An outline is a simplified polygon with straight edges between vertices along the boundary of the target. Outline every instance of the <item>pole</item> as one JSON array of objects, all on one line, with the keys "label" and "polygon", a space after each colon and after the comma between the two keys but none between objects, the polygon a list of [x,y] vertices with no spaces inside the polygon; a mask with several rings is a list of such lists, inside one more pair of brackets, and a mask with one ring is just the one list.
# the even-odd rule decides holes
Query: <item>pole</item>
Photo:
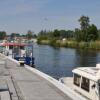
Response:
[{"label": "pole", "polygon": [[32,46],[32,65],[30,66],[34,67],[34,62],[33,51],[33,43]]}]

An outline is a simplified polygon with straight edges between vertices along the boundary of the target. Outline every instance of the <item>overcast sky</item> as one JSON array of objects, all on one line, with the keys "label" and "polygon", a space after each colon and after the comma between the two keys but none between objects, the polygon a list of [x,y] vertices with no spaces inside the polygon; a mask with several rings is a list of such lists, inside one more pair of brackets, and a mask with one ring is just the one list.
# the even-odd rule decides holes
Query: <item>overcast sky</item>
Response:
[{"label": "overcast sky", "polygon": [[13,32],[16,32],[26,34],[27,31],[30,30],[34,31],[36,33],[43,29],[49,30],[58,29],[64,29],[69,30],[67,29],[72,29],[80,27],[79,24],[78,19],[79,19],[81,15],[85,15],[90,17],[91,21],[91,23],[94,23],[99,29],[100,27],[100,0],[0,0],[0,31],[5,31],[9,34]]}]

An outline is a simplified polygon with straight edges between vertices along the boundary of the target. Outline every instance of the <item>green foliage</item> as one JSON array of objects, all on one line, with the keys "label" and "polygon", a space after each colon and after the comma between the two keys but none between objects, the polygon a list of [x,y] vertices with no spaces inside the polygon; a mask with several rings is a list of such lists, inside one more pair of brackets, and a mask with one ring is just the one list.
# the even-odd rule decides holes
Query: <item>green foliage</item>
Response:
[{"label": "green foliage", "polygon": [[22,34],[23,35],[19,35],[22,37],[26,37],[26,35]]},{"label": "green foliage", "polygon": [[33,32],[29,30],[26,35],[27,39],[29,39],[33,38]]},{"label": "green foliage", "polygon": [[55,40],[54,38],[50,40],[50,45],[53,46],[57,46],[56,42],[56,38]]},{"label": "green foliage", "polygon": [[76,41],[85,41],[86,42],[91,41],[95,41],[98,37],[98,32],[97,27],[93,24],[91,25],[89,24],[90,20],[89,22],[89,17],[83,16],[81,16],[79,20],[81,27],[81,29],[75,29],[75,37]]},{"label": "green foliage", "polygon": [[90,21],[88,16],[86,16],[82,15],[78,21],[79,21],[81,26],[81,30],[85,30],[89,27],[89,23]]},{"label": "green foliage", "polygon": [[84,42],[83,41],[79,43],[78,44],[78,48],[85,49],[87,49],[88,45],[88,42]]},{"label": "green foliage", "polygon": [[37,39],[38,41],[36,42],[41,43],[42,40],[47,40],[49,36],[48,35],[46,31],[47,30],[43,31],[44,30],[40,31],[37,37]]},{"label": "green foliage", "polygon": [[1,40],[5,39],[6,35],[6,32],[5,31],[1,31],[0,34],[0,40]]},{"label": "green foliage", "polygon": [[98,40],[100,40],[100,30],[98,30]]},{"label": "green foliage", "polygon": [[93,41],[97,39],[98,37],[98,32],[97,27],[93,24],[90,26],[89,27],[87,30],[87,41]]},{"label": "green foliage", "polygon": [[60,30],[59,33],[60,31],[60,37],[63,38],[73,38],[74,36],[74,32],[71,30],[66,30],[68,31],[64,30]]},{"label": "green foliage", "polygon": [[75,37],[76,41],[80,42],[82,39],[82,31],[78,29],[75,29]]},{"label": "green foliage", "polygon": [[77,48],[78,46],[78,42],[74,41],[67,41],[67,47],[73,48]]},{"label": "green foliage", "polygon": [[60,37],[60,30],[59,32],[56,28],[53,33],[53,37]]},{"label": "green foliage", "polygon": [[55,29],[54,31],[48,31],[44,30],[43,32],[43,30],[39,33],[37,37],[38,37],[38,43],[48,44],[52,46],[56,46],[60,47],[61,46],[74,48],[89,49],[100,49],[100,41],[99,43],[94,41],[99,40],[100,40],[100,30],[98,30],[96,26],[93,24],[88,23],[90,22],[90,18],[86,16],[81,16],[79,20],[78,20],[80,23],[81,27],[80,29],[78,28],[75,29],[75,31],[69,30],[65,31],[67,30],[59,30]]},{"label": "green foliage", "polygon": [[37,35],[35,34],[33,34],[33,38],[37,38]]},{"label": "green foliage", "polygon": [[18,33],[11,33],[10,37],[12,38],[10,39],[14,39],[16,37],[20,37],[20,34]]},{"label": "green foliage", "polygon": [[36,37],[47,37],[49,39],[56,38],[60,39],[67,38],[73,38],[74,36],[74,32],[70,30],[66,31],[67,30],[59,30],[55,29],[54,31],[48,31],[44,30],[43,32],[43,30],[39,32],[38,36]]}]

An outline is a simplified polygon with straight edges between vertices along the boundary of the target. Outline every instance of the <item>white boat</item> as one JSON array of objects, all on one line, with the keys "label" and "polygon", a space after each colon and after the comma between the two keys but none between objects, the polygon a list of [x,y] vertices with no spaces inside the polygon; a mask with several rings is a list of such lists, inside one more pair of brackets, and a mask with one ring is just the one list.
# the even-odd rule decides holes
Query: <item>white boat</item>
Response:
[{"label": "white boat", "polygon": [[87,98],[87,99],[94,100],[100,100],[100,64],[96,64],[96,67],[80,67],[73,70],[72,69],[73,75],[73,77],[64,77],[59,80],[67,86],[74,91],[75,91],[81,95]]},{"label": "white boat", "polygon": [[22,62],[33,67],[34,67],[34,63],[33,50],[33,45],[30,43],[31,44],[27,43],[19,43],[15,42],[17,43],[13,42],[14,43],[10,42],[2,42],[4,43],[0,43],[0,52],[7,56],[11,57],[19,61],[20,62]]}]

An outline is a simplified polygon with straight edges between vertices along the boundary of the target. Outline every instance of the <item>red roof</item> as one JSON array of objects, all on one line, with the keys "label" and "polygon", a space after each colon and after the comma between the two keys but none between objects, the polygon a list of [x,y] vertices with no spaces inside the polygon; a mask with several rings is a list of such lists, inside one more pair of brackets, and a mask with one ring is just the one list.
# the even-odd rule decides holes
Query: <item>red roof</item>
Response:
[{"label": "red roof", "polygon": [[1,43],[0,45],[3,46],[26,46],[28,44],[23,43],[19,44],[21,43]]}]

